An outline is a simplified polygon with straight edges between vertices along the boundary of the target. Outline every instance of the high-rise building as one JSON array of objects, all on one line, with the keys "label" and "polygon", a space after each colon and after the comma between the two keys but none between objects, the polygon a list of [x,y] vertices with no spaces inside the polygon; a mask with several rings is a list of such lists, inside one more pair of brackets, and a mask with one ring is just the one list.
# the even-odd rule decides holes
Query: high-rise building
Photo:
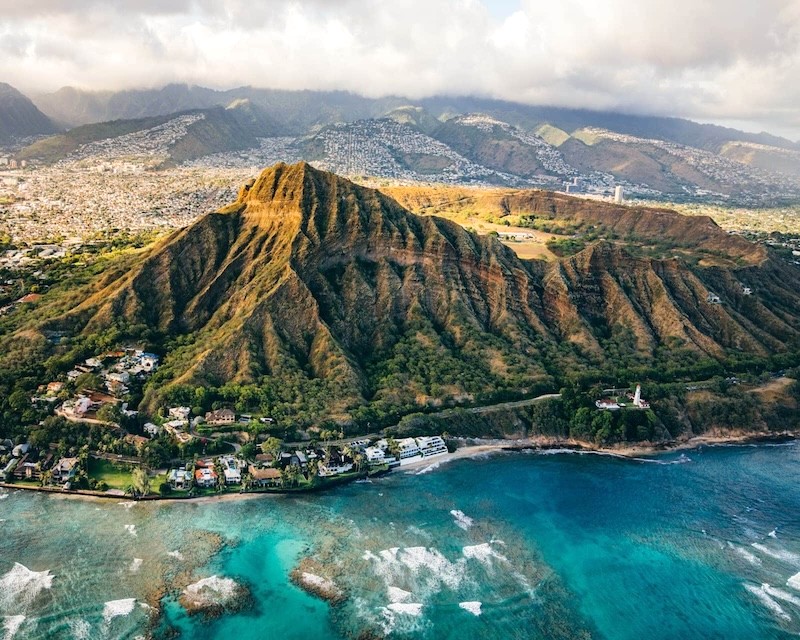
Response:
[{"label": "high-rise building", "polygon": [[614,198],[614,202],[621,205],[624,201],[623,187],[619,185],[615,187]]}]

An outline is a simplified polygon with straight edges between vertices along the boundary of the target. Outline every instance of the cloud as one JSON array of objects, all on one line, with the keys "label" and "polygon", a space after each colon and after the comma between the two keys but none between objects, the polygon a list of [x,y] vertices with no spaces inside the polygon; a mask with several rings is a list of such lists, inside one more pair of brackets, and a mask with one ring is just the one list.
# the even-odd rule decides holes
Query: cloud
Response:
[{"label": "cloud", "polygon": [[800,0],[671,0],[499,0],[397,0],[377,3],[349,0],[274,0],[258,3],[241,0],[129,0],[110,3],[105,0],[38,0],[22,3],[0,0],[0,78],[26,90],[52,90],[64,84],[96,89],[150,87],[177,81],[224,88],[245,84],[290,89],[344,89],[370,96],[400,94],[415,98],[436,94],[473,94],[529,102],[685,116],[708,120],[736,120],[800,135]]}]

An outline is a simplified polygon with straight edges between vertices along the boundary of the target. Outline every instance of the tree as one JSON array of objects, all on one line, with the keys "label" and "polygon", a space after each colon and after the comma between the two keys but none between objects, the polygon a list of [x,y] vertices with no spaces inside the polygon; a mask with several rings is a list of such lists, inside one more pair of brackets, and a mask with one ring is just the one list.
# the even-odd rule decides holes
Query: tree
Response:
[{"label": "tree", "polygon": [[239,452],[241,457],[246,460],[250,460],[254,459],[257,450],[255,444],[250,441],[242,446],[240,452]]},{"label": "tree", "polygon": [[139,466],[134,469],[132,473],[132,480],[131,485],[134,491],[134,495],[140,495],[144,496],[148,494],[150,490],[150,479],[148,471],[144,466]]},{"label": "tree", "polygon": [[328,429],[322,429],[320,432],[320,438],[323,442],[325,447],[329,446],[331,440],[332,440],[336,437],[336,433],[332,430]]},{"label": "tree", "polygon": [[270,436],[261,444],[262,451],[266,454],[271,454],[272,456],[277,458],[277,456],[280,451],[282,443],[280,439]]},{"label": "tree", "polygon": [[115,403],[106,403],[99,408],[96,414],[96,418],[101,421],[118,424],[122,416],[120,409]]},{"label": "tree", "polygon": [[367,460],[364,454],[360,453],[357,453],[354,458],[355,465],[356,469],[359,473],[363,472],[367,467]]},{"label": "tree", "polygon": [[387,440],[387,449],[394,457],[399,457],[400,453],[400,448],[398,443],[396,439],[390,436]]}]

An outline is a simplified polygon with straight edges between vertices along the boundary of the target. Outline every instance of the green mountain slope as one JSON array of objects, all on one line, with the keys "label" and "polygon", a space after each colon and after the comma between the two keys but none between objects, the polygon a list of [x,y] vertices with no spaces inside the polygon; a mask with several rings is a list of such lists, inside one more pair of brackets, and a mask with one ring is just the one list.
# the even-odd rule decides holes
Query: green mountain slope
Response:
[{"label": "green mountain slope", "polygon": [[[798,349],[800,337],[800,274],[796,266],[773,258],[748,243],[726,244],[728,236],[714,225],[657,210],[601,211],[609,226],[634,228],[640,237],[662,237],[667,229],[700,229],[709,245],[742,252],[742,268],[691,268],[680,259],[635,258],[618,244],[600,242],[571,257],[551,263],[521,260],[493,237],[479,237],[444,219],[414,216],[386,195],[301,163],[271,167],[242,189],[236,202],[174,234],[144,254],[109,272],[79,293],[67,312],[52,313],[62,300],[43,307],[42,316],[53,318],[14,337],[26,341],[42,331],[62,331],[71,336],[116,335],[121,339],[144,340],[166,353],[165,362],[147,389],[144,406],[149,409],[171,402],[192,403],[196,387],[247,393],[274,412],[305,425],[328,418],[369,420],[406,413],[433,404],[551,390],[579,372],[609,371],[632,366],[666,371],[713,358],[760,357]],[[505,203],[509,207],[575,215],[586,202],[521,193]],[[713,291],[725,304],[714,304],[708,294]],[[753,295],[744,295],[743,285],[753,288]]]}]

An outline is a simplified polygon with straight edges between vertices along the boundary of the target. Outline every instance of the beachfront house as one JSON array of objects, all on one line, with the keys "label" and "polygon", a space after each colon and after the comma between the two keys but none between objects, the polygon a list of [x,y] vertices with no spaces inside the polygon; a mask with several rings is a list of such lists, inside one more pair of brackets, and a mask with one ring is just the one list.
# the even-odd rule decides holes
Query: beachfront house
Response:
[{"label": "beachfront house", "polygon": [[425,436],[416,438],[416,442],[423,457],[429,457],[447,453],[448,451],[447,446],[441,436]]},{"label": "beachfront house", "polygon": [[190,488],[191,484],[191,476],[184,467],[170,470],[168,477],[168,482],[173,490],[185,490]]},{"label": "beachfront house", "polygon": [[161,427],[153,423],[149,422],[144,424],[143,429],[149,436],[153,438],[157,437],[161,430]]},{"label": "beachfront house", "polygon": [[64,457],[59,460],[52,468],[51,472],[52,482],[61,484],[72,480],[77,472],[78,462],[78,458],[74,457],[70,458]]},{"label": "beachfront house", "polygon": [[379,465],[388,462],[387,458],[385,456],[385,449],[377,446],[367,446],[364,451],[367,460],[370,465]]},{"label": "beachfront house", "polygon": [[396,441],[399,453],[398,457],[402,462],[411,458],[420,457],[421,453],[419,446],[414,438],[404,438]]},{"label": "beachfront house", "polygon": [[352,463],[339,462],[335,462],[332,460],[325,462],[320,462],[319,467],[318,474],[323,477],[339,475],[351,471],[354,466]]},{"label": "beachfront house", "polygon": [[260,487],[269,487],[280,486],[281,480],[281,474],[279,470],[274,468],[259,468],[251,464],[248,468],[248,472],[250,475],[253,486]]},{"label": "beachfront house", "polygon": [[241,474],[237,460],[231,456],[227,456],[220,459],[220,463],[222,467],[224,477],[226,485],[241,484],[242,479]]},{"label": "beachfront house", "polygon": [[217,486],[218,476],[212,465],[211,467],[201,468],[196,469],[195,474],[195,483],[198,487],[205,488],[213,488]]}]

